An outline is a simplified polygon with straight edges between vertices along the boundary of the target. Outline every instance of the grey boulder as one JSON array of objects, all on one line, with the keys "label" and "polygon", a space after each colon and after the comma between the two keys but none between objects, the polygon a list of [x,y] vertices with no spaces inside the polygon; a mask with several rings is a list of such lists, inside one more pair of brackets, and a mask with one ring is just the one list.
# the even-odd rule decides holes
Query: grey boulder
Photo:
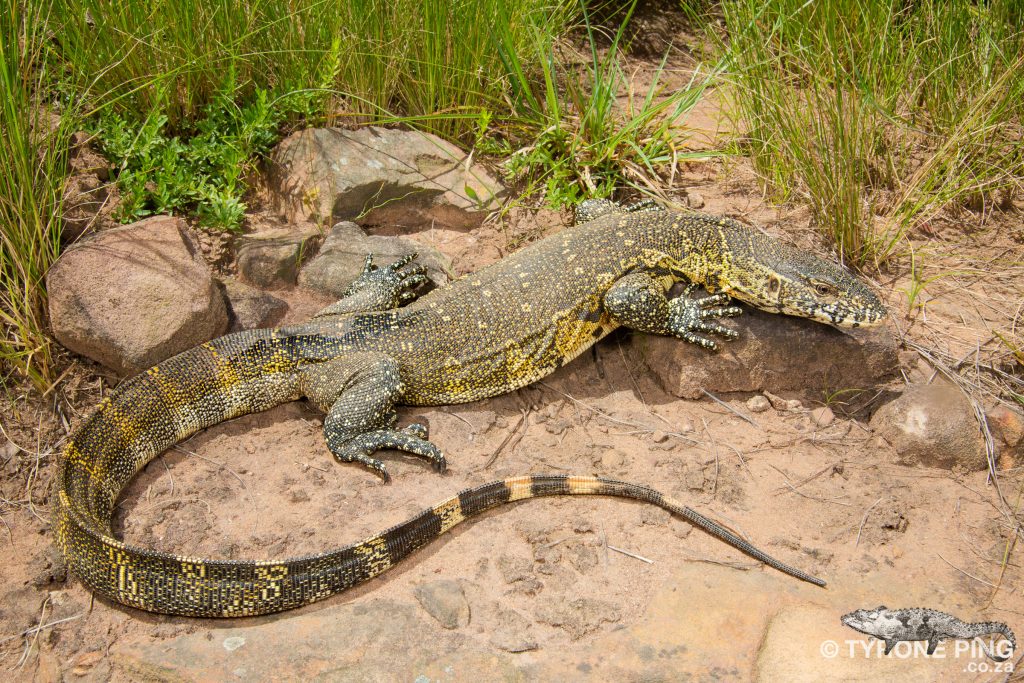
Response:
[{"label": "grey boulder", "polygon": [[362,222],[434,224],[459,228],[478,227],[486,214],[498,206],[498,197],[506,191],[489,173],[455,146],[431,134],[377,127],[366,127],[355,130],[336,128],[316,128],[299,131],[286,138],[273,150],[268,164],[267,185],[272,206],[290,221],[310,220],[317,222],[358,219]]},{"label": "grey boulder", "polygon": [[451,261],[437,250],[407,238],[367,235],[356,223],[342,222],[332,227],[317,256],[307,263],[299,274],[298,281],[301,286],[313,289],[338,298],[362,272],[367,254],[372,254],[375,264],[379,266],[387,265],[406,255],[417,253],[416,263],[427,267],[427,276],[435,286],[442,286],[451,279]]}]

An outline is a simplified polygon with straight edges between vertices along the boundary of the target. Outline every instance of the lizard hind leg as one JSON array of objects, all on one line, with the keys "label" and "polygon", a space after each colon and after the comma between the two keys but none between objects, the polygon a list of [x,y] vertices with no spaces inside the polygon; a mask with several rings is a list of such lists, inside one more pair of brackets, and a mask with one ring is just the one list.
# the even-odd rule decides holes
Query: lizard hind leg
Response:
[{"label": "lizard hind leg", "polygon": [[427,439],[427,428],[420,424],[413,424],[401,429],[396,428],[397,415],[393,407],[403,390],[398,364],[393,358],[381,353],[355,353],[312,366],[302,370],[301,389],[314,405],[327,413],[323,427],[326,443],[339,461],[360,463],[388,482],[390,477],[381,460],[372,457],[377,450],[394,449],[418,455],[430,461],[438,472],[446,470],[446,460],[441,451]]}]

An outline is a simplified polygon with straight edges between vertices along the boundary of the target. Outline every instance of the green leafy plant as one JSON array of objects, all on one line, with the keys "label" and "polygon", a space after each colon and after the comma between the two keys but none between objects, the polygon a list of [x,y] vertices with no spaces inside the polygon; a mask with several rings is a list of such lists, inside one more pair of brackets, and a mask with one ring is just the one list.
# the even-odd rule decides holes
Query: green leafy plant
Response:
[{"label": "green leafy plant", "polygon": [[120,220],[129,221],[157,213],[194,212],[203,224],[213,228],[235,230],[241,226],[245,209],[242,197],[246,189],[244,179],[258,155],[266,152],[278,137],[278,125],[285,113],[272,107],[266,91],[258,90],[248,104],[239,107],[233,100],[233,89],[226,89],[209,104],[189,134],[167,135],[168,118],[159,108],[139,122],[124,114],[108,113],[99,118],[97,132],[103,151],[114,165],[121,194]]},{"label": "green leafy plant", "polygon": [[924,308],[925,304],[917,300],[929,285],[943,278],[962,274],[961,271],[947,271],[938,273],[929,277],[923,277],[920,265],[915,251],[911,249],[911,255],[910,274],[911,280],[907,287],[902,290],[907,296],[908,300],[908,311],[912,311],[917,307]]}]

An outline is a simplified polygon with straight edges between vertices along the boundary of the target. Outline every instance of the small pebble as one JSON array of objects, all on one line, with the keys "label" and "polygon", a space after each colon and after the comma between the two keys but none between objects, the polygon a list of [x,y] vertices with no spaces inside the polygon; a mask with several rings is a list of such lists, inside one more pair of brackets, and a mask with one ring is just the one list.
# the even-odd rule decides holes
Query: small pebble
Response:
[{"label": "small pebble", "polygon": [[828,426],[834,422],[835,416],[832,410],[826,406],[822,406],[811,411],[811,421],[818,427],[823,428]]},{"label": "small pebble", "polygon": [[786,399],[766,391],[763,393],[770,403],[771,406],[780,411],[797,411],[802,408],[802,404],[799,400],[793,399]]},{"label": "small pebble", "polygon": [[749,410],[754,413],[758,413],[765,412],[770,406],[768,399],[762,395],[755,395],[747,400],[746,404],[748,409]]},{"label": "small pebble", "polygon": [[652,434],[652,441],[655,443],[663,443],[670,437],[663,431],[659,430],[655,430]]},{"label": "small pebble", "polygon": [[705,204],[705,200],[701,194],[694,192],[687,192],[687,203],[689,208],[696,209],[704,208]]}]

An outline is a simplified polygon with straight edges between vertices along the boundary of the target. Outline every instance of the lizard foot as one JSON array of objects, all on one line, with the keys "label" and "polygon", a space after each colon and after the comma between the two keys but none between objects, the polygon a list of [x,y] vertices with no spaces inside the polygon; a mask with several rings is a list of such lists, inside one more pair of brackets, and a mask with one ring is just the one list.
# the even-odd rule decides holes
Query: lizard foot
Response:
[{"label": "lizard foot", "polygon": [[333,454],[342,462],[357,462],[367,467],[383,479],[385,483],[390,482],[390,476],[381,460],[371,457],[377,450],[390,449],[399,450],[418,455],[432,462],[437,473],[443,473],[447,466],[445,457],[435,445],[426,439],[427,429],[423,425],[413,424],[401,430],[385,429],[366,432],[339,444],[327,442]]},{"label": "lizard foot", "polygon": [[373,253],[367,255],[362,273],[350,286],[343,296],[349,296],[368,288],[374,288],[380,298],[399,303],[410,301],[419,295],[414,290],[427,281],[427,268],[421,265],[406,268],[416,258],[417,254],[409,254],[384,267],[379,267],[373,263]]},{"label": "lizard foot", "polygon": [[695,333],[716,334],[730,340],[738,338],[738,333],[717,323],[714,319],[739,316],[743,310],[735,306],[727,306],[730,300],[726,294],[716,294],[699,298],[689,298],[692,285],[680,296],[669,301],[669,314],[668,327],[672,334],[689,342],[710,350],[717,350],[718,346],[716,341],[700,336]]}]

